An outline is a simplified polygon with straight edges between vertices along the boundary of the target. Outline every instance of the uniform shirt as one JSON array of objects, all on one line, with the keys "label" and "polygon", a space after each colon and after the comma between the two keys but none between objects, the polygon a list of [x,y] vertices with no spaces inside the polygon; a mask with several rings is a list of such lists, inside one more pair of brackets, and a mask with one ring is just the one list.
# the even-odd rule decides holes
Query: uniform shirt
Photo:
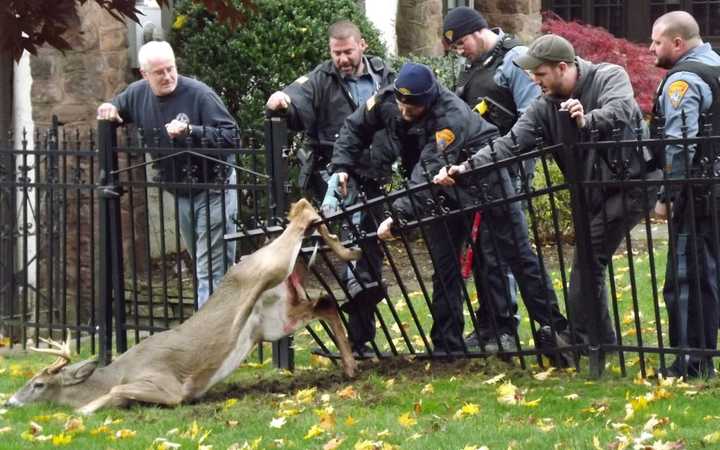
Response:
[{"label": "uniform shirt", "polygon": [[[683,138],[682,127],[687,126],[687,137],[695,137],[698,133],[700,113],[705,112],[710,108],[713,102],[711,88],[696,74],[692,72],[681,71],[671,75],[665,83],[658,102],[659,112],[665,118],[664,133],[667,138]],[[685,147],[681,144],[666,145],[666,171],[669,178],[677,178],[686,176],[686,156],[683,151]],[[708,42],[690,50],[678,60],[676,64],[692,61],[714,66],[720,65],[720,56],[713,51]],[[695,146],[688,146],[687,158],[691,163],[695,152]],[[682,117],[683,110],[686,118],[684,123]]]},{"label": "uniform shirt", "polygon": [[363,73],[358,76],[348,76],[343,78],[344,83],[350,92],[351,98],[355,101],[356,105],[360,105],[364,103],[373,95],[378,91],[381,81],[368,70],[369,66],[369,62],[366,57],[363,57]]},{"label": "uniform shirt", "polygon": [[[509,90],[512,94],[519,115],[524,113],[532,102],[541,96],[542,92],[539,86],[535,84],[525,71],[513,63],[514,60],[527,53],[528,48],[525,46],[516,46],[511,49],[504,55],[502,64],[498,67],[494,76],[494,80],[496,84]],[[506,35],[500,28],[496,32],[499,37],[498,45],[500,45],[503,37]],[[480,57],[477,61],[483,61],[490,56],[491,51]]]}]

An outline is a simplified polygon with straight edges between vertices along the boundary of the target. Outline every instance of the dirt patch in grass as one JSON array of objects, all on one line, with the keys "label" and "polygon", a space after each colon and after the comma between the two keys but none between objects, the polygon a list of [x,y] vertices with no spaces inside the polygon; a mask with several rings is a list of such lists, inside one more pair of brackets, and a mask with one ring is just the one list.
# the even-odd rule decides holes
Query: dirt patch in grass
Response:
[{"label": "dirt patch in grass", "polygon": [[293,393],[299,390],[315,387],[323,391],[332,391],[341,389],[351,383],[357,386],[361,386],[369,382],[371,377],[377,376],[387,378],[401,377],[419,382],[436,378],[447,378],[468,373],[494,375],[501,372],[513,372],[524,373],[520,368],[495,358],[479,359],[463,359],[432,361],[403,357],[379,359],[360,361],[360,372],[356,378],[349,379],[343,375],[339,367],[328,371],[308,370],[298,370],[290,376],[272,372],[258,373],[255,377],[248,373],[248,378],[219,386],[203,398],[202,402],[217,402],[250,395],[283,394]]}]

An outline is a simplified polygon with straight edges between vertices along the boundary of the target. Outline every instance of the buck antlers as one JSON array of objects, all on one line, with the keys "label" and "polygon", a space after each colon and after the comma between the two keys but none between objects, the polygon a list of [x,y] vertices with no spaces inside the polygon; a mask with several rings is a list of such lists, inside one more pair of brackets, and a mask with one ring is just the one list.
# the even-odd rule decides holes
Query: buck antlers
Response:
[{"label": "buck antlers", "polygon": [[33,347],[29,349],[40,353],[44,353],[58,356],[58,358],[51,364],[42,370],[50,374],[55,374],[71,362],[70,335],[68,335],[68,339],[64,342],[60,343],[51,339],[40,338],[40,340],[46,343],[51,348],[39,348]]}]

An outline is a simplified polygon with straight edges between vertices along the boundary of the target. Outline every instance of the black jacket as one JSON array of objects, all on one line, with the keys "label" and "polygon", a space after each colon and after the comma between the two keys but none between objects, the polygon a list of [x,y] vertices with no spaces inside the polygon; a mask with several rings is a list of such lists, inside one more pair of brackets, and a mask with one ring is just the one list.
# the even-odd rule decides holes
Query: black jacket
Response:
[{"label": "black jacket", "polygon": [[[289,128],[298,131],[305,131],[309,145],[321,163],[327,163],[332,153],[332,147],[346,118],[360,106],[348,90],[332,61],[328,60],[320,64],[310,73],[300,77],[283,90],[291,99],[291,103],[286,113]],[[370,56],[365,58],[367,70],[372,75],[378,89],[393,83],[394,73],[386,63],[380,58]]]},{"label": "black jacket", "polygon": [[[431,176],[437,173],[442,166],[446,165],[445,156],[451,164],[463,161],[471,152],[497,136],[497,129],[472,111],[468,105],[446,88],[439,86],[439,94],[420,121],[412,123],[404,122],[399,112],[392,87],[385,88],[349,117],[346,121],[335,144],[330,168],[335,172],[343,171],[353,173],[363,157],[363,149],[367,147],[377,132],[383,130],[389,144],[379,155],[384,163],[393,162],[399,158],[411,186],[427,182],[421,162],[424,161]],[[399,213],[409,217],[415,216],[412,203],[406,197],[397,200],[393,205]]]}]

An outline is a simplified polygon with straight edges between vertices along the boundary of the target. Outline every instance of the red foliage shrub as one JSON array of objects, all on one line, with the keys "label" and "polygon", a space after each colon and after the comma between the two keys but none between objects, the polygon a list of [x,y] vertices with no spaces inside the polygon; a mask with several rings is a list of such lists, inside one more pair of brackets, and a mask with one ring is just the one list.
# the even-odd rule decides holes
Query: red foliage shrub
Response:
[{"label": "red foliage shrub", "polygon": [[654,64],[654,58],[648,51],[649,46],[631,42],[625,39],[615,37],[605,29],[574,21],[567,22],[552,12],[545,12],[543,16],[542,31],[562,36],[572,43],[578,56],[595,63],[606,62],[620,65],[628,72],[635,94],[636,99],[643,112],[647,114],[651,113],[656,88],[665,73],[664,69],[657,68]]}]

